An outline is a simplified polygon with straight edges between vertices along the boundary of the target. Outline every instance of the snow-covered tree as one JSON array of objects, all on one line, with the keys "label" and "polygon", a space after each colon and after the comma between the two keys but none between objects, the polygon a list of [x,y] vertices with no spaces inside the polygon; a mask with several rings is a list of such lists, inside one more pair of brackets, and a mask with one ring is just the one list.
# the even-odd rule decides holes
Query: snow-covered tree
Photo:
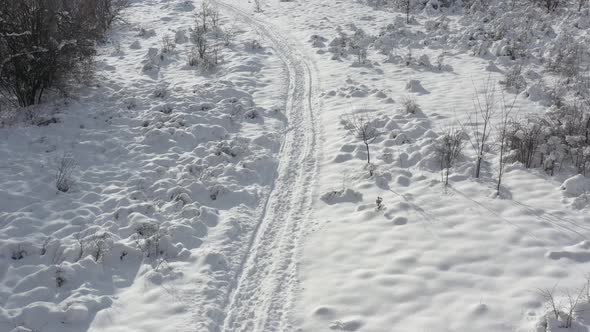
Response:
[{"label": "snow-covered tree", "polygon": [[95,0],[91,1],[73,0],[0,0],[0,93],[12,103],[24,106],[40,103],[45,91],[67,76],[88,70],[88,64],[95,52],[94,45],[96,40],[101,39],[127,2],[123,0]]}]

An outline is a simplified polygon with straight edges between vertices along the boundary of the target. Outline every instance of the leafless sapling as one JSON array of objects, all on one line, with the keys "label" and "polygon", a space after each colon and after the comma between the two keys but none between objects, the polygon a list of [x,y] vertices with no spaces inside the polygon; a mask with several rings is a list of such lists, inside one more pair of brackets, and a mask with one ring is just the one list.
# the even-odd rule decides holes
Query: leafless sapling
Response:
[{"label": "leafless sapling", "polygon": [[555,296],[555,292],[556,284],[553,288],[549,289],[550,288],[542,289],[538,289],[538,293],[544,300],[549,309],[550,309],[556,320],[560,319],[559,318],[560,309],[561,309],[559,304]]},{"label": "leafless sapling", "polygon": [[565,314],[564,321],[561,327],[567,328],[571,328],[573,323],[574,318],[574,314],[580,302],[583,297],[584,293],[586,293],[586,288],[585,286],[577,290],[573,293],[569,290],[564,291],[566,299]]},{"label": "leafless sapling", "polygon": [[374,142],[382,133],[375,125],[374,121],[367,115],[353,114],[355,115],[349,115],[345,120],[345,128],[356,138],[362,141],[365,145],[367,153],[367,163],[370,164],[371,163],[370,150],[370,144]]},{"label": "leafless sapling", "polygon": [[[477,88],[474,83],[473,112],[468,115],[468,125],[472,127],[471,132],[467,137],[476,155],[476,162],[474,175],[475,179],[480,177],[482,163],[484,159],[485,154],[488,150],[488,143],[492,130],[491,120],[496,111],[496,107],[495,92],[496,92],[495,83],[489,76],[481,89]],[[466,126],[462,125],[462,129],[467,132]]]},{"label": "leafless sapling", "polygon": [[511,116],[516,100],[516,96],[512,102],[513,103],[508,104],[505,99],[502,93],[501,118],[499,123],[496,128],[497,138],[499,146],[499,156],[498,173],[496,189],[496,195],[499,196],[500,194],[500,190],[507,160],[506,156],[508,145],[507,139],[510,121],[511,121]]}]

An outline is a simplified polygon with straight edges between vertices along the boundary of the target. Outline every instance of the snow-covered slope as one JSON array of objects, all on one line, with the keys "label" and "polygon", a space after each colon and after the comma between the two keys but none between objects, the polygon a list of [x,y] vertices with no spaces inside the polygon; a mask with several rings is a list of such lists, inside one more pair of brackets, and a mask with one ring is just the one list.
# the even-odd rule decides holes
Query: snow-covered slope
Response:
[{"label": "snow-covered slope", "polygon": [[[220,46],[220,64],[214,69],[190,67],[187,60],[192,47],[189,37],[201,2],[177,1],[136,1],[127,11],[125,24],[118,25],[97,59],[97,77],[93,85],[74,92],[71,98],[47,107],[43,114],[56,122],[46,126],[2,128],[0,132],[0,331],[21,327],[35,331],[174,331],[191,329],[208,330],[223,322],[222,308],[262,212],[277,173],[277,156],[285,123],[286,72],[280,60],[250,27],[222,15],[220,28],[233,34],[230,45]],[[56,171],[61,163],[72,164],[70,187],[66,193],[56,190]],[[163,36],[170,36],[176,47],[163,52]],[[208,35],[213,44],[217,31],[213,29]]]},{"label": "snow-covered slope", "polygon": [[[318,192],[323,196],[313,205],[312,224],[301,262],[301,292],[294,322],[304,331],[344,330],[351,331],[556,331],[561,323],[545,318],[547,306],[541,290],[551,289],[564,311],[568,291],[575,298],[585,283],[588,266],[586,243],[590,229],[586,210],[570,209],[570,199],[559,188],[570,172],[551,177],[541,171],[527,170],[517,164],[508,166],[501,198],[494,198],[497,156],[494,151],[485,164],[481,180],[474,181],[470,147],[465,148],[466,157],[454,168],[449,187],[444,188],[440,180],[440,168],[434,148],[436,140],[446,128],[466,123],[473,106],[473,94],[490,78],[499,82],[510,63],[506,58],[479,58],[450,43],[447,49],[420,46],[420,40],[429,36],[423,24],[437,16],[416,16],[416,24],[407,27],[416,37],[413,52],[416,65],[409,66],[380,54],[378,49],[368,48],[368,62],[359,66],[356,56],[335,53],[332,41],[346,33],[351,37],[358,28],[376,36],[390,22],[404,23],[389,12],[374,11],[352,1],[324,2],[309,1],[304,4],[292,2],[267,7],[265,14],[271,20],[289,26],[293,39],[306,40],[311,51],[315,51],[320,80],[324,88],[322,114],[325,139]],[[346,131],[341,119],[352,113],[372,115],[375,125],[385,133],[371,146],[374,166],[373,177],[367,168],[365,146]],[[529,113],[543,114],[546,106],[522,94],[515,101],[521,117]],[[434,59],[445,50],[443,70],[420,65],[422,53]],[[410,94],[423,111],[408,115],[403,102]],[[587,299],[576,310],[582,331]],[[378,196],[382,198],[381,209],[376,208]],[[395,50],[403,58],[407,50]],[[506,100],[515,95],[506,92]]]},{"label": "snow-covered slope", "polygon": [[[0,129],[0,331],[37,331],[465,331],[588,331],[588,273],[590,269],[589,182],[549,143],[539,148],[539,167],[528,168],[510,158],[501,163],[496,136],[503,105],[514,105],[513,117],[559,117],[560,105],[583,99],[589,85],[567,71],[588,64],[589,11],[546,14],[541,10],[508,10],[500,1],[478,2],[466,11],[441,9],[435,0],[409,18],[378,1],[335,0],[279,1],[214,0],[207,4],[221,14],[220,27],[210,27],[207,37],[220,64],[189,63],[193,51],[195,15],[203,11],[201,0],[136,0],[99,54],[95,84],[75,90],[71,97],[43,105],[38,121],[45,126],[13,126]],[[491,143],[485,154],[479,179],[473,179],[476,155],[468,144],[449,172],[449,184],[445,186],[439,153],[443,134],[453,129],[473,134],[475,97],[494,90],[496,100]],[[56,171],[61,164],[72,172],[67,193],[56,189]],[[357,128],[369,122],[372,135],[365,145]],[[500,164],[507,165],[498,196],[496,179]],[[551,125],[544,124],[545,138],[554,140]],[[581,139],[567,136],[564,146]],[[570,308],[572,326],[566,329]]]}]

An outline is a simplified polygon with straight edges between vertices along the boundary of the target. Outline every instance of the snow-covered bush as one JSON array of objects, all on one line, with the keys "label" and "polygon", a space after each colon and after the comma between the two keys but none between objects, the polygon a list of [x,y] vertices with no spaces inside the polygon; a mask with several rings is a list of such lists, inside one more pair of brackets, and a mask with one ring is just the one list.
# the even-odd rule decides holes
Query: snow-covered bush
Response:
[{"label": "snow-covered bush", "polygon": [[513,122],[512,122],[506,136],[508,146],[511,151],[510,158],[511,156],[512,161],[517,161],[523,164],[527,168],[535,167],[539,157],[539,148],[544,142],[546,135],[541,119],[536,118],[532,118]]},{"label": "snow-covered bush", "polygon": [[557,36],[556,41],[545,53],[546,63],[546,68],[565,77],[573,77],[584,71],[584,69],[582,65],[589,56],[588,48],[586,43],[578,41],[571,32],[566,30],[561,33]]},{"label": "snow-covered bush", "polygon": [[562,150],[563,155],[562,158],[566,158],[577,170],[580,174],[586,174],[589,166],[590,159],[590,112],[582,105],[564,105],[561,107],[554,107],[549,110],[546,115],[545,120],[552,135],[559,138],[563,145]]},{"label": "snow-covered bush", "polygon": [[349,47],[352,53],[356,55],[358,64],[364,64],[366,60],[367,56],[368,48],[371,42],[372,42],[372,38],[365,33],[362,29],[358,29],[351,38],[349,43]]},{"label": "snow-covered bush", "polygon": [[94,42],[103,38],[104,34],[118,17],[120,13],[128,4],[128,0],[99,0],[90,2],[78,0],[37,0],[21,1],[1,0],[0,6],[0,58],[3,59],[0,68],[0,89],[3,94],[11,97],[10,102],[23,106],[39,103],[47,89],[71,76],[83,76],[92,67],[88,65],[95,53]]},{"label": "snow-covered bush", "polygon": [[328,51],[334,54],[333,59],[345,58],[352,54],[355,57],[358,64],[364,64],[366,61],[368,49],[375,41],[375,37],[368,34],[363,30],[357,27],[353,24],[350,24],[351,28],[354,32],[350,35],[340,29],[338,29],[339,36],[334,38],[328,45]]},{"label": "snow-covered bush", "polygon": [[522,66],[514,66],[508,70],[505,74],[505,78],[498,83],[502,84],[509,91],[516,93],[518,93],[522,91],[526,88],[527,84],[525,79],[522,74]]}]

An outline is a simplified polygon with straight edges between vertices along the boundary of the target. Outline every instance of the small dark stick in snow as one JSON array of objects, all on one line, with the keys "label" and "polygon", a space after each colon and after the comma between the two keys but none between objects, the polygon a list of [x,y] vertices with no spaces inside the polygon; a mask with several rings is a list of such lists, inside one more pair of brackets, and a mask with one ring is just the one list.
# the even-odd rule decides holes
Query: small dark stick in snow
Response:
[{"label": "small dark stick in snow", "polygon": [[378,196],[376,200],[377,208],[377,210],[382,210],[383,206],[382,204],[383,200],[383,198]]}]

